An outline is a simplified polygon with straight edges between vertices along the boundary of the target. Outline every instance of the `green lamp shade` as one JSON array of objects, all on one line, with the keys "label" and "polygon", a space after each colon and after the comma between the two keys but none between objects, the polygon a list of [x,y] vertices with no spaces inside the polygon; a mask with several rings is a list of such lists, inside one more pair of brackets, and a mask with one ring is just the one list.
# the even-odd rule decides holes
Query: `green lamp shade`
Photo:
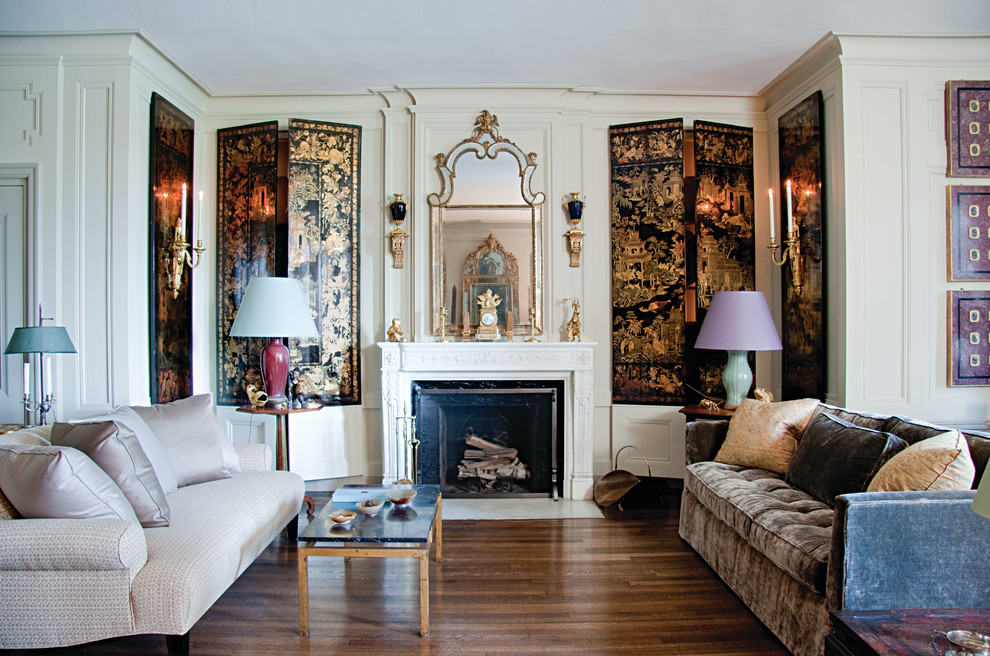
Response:
[{"label": "green lamp shade", "polygon": [[35,327],[23,327],[15,328],[3,354],[30,353],[76,353],[76,350],[64,327],[56,326],[39,326]]}]

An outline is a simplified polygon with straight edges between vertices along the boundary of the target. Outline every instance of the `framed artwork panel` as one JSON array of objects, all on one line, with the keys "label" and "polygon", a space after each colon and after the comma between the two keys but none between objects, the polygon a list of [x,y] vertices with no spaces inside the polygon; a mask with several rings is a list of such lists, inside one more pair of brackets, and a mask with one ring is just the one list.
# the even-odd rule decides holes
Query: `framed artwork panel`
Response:
[{"label": "framed artwork panel", "polygon": [[949,291],[948,296],[948,354],[949,368],[948,385],[953,386],[990,386],[990,291]]},{"label": "framed artwork panel", "polygon": [[947,186],[948,265],[949,281],[967,281],[990,280],[990,186]]},{"label": "framed artwork panel", "polygon": [[[193,270],[184,265],[180,285],[174,292],[169,288],[168,247],[176,237],[181,209],[182,183],[187,184],[187,217],[193,217],[192,189],[193,175],[194,120],[157,93],[152,93],[149,160],[150,194],[149,206],[150,320],[150,398],[152,403],[164,403],[190,396],[192,392],[192,347],[191,282]],[[193,220],[186,220],[186,242],[193,243]]]},{"label": "framed artwork panel", "polygon": [[990,81],[947,81],[946,86],[946,110],[947,172],[948,176],[990,176]]}]

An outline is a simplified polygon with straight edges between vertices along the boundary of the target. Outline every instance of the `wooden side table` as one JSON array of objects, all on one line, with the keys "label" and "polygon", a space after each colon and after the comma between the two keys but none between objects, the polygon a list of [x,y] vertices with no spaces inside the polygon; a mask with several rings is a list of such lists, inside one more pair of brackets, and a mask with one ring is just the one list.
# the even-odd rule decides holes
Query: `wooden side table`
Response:
[{"label": "wooden side table", "polygon": [[320,410],[324,406],[316,406],[304,408],[285,408],[242,406],[236,411],[254,414],[276,416],[277,437],[276,452],[276,470],[289,471],[288,438],[288,415],[296,413],[309,412]]},{"label": "wooden side table", "polygon": [[943,654],[948,643],[943,638],[939,639],[933,636],[933,632],[943,632],[959,629],[990,633],[990,609],[950,609],[943,610],[840,611],[832,613],[834,632],[826,637],[825,656],[912,656],[920,654]]},{"label": "wooden side table", "polygon": [[719,420],[730,419],[734,413],[734,409],[717,408],[714,412],[698,404],[681,407],[679,412],[686,416],[687,421],[710,420]]}]

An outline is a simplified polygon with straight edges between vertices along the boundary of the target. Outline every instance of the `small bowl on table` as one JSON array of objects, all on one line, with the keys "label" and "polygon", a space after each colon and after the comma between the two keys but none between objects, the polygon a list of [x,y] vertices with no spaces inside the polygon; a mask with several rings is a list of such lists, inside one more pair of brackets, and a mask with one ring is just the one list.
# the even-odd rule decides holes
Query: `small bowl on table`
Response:
[{"label": "small bowl on table", "polygon": [[409,488],[392,488],[387,491],[386,495],[393,504],[397,506],[404,506],[410,503],[417,493],[416,490]]},{"label": "small bowl on table", "polygon": [[329,517],[335,524],[344,524],[353,520],[358,515],[354,511],[346,510],[336,510],[329,513]]},{"label": "small bowl on table", "polygon": [[357,510],[367,516],[376,516],[384,506],[384,500],[380,499],[369,499],[371,498],[360,501],[356,506]]}]

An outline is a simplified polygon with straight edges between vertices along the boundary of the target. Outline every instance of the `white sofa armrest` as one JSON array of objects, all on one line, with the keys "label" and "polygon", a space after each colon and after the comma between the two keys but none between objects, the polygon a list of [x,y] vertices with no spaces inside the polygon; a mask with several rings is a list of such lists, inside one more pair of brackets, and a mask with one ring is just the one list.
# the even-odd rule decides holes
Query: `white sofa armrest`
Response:
[{"label": "white sofa armrest", "polygon": [[0,571],[31,570],[58,571],[129,570],[131,581],[147,561],[148,554],[144,531],[139,524],[122,520],[74,519],[18,519],[0,521]]},{"label": "white sofa armrest", "polygon": [[233,444],[237,454],[242,471],[247,472],[268,471],[272,469],[273,463],[273,456],[270,448],[265,444]]}]

